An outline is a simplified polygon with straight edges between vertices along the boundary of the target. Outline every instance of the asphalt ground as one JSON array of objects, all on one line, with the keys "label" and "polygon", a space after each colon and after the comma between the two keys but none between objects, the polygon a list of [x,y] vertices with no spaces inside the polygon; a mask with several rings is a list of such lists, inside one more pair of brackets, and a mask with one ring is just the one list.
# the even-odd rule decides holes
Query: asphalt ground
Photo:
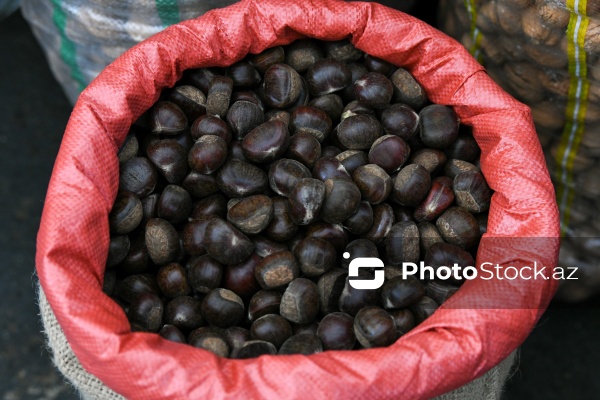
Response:
[{"label": "asphalt ground", "polygon": [[[34,267],[35,241],[48,183],[59,145],[72,108],[51,73],[41,50],[23,17],[18,12],[0,22],[0,261],[0,295],[0,398],[4,400],[49,399],[78,399],[77,395],[54,368],[44,347],[44,338],[36,304]],[[600,360],[600,311],[600,297],[575,305],[553,303],[521,348],[518,368],[509,380],[504,393],[503,399],[589,399],[600,398],[600,381],[597,377],[597,370]]]}]

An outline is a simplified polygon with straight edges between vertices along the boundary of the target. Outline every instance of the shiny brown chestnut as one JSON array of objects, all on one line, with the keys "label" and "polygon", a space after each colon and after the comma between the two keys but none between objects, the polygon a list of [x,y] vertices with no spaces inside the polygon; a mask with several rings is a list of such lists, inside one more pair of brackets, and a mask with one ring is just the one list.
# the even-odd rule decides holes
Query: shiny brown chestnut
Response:
[{"label": "shiny brown chestnut", "polygon": [[368,115],[375,116],[375,111],[371,108],[368,107],[361,103],[355,100],[346,105],[343,110],[340,118],[342,122],[349,117],[364,114]]},{"label": "shiny brown chestnut", "polygon": [[140,223],[143,217],[143,209],[141,200],[134,193],[128,192],[119,192],[116,198],[112,208],[109,214],[109,226],[112,233],[117,234],[125,234],[134,230]]},{"label": "shiny brown chestnut", "polygon": [[336,251],[334,246],[330,243],[324,240],[313,237],[307,237],[298,243],[293,252],[299,264],[300,269],[303,275],[307,277],[316,277],[320,276],[332,268],[333,268],[336,262]]},{"label": "shiny brown chestnut", "polygon": [[383,168],[375,164],[367,164],[357,168],[352,175],[353,180],[360,192],[362,199],[365,200],[374,205],[381,203],[387,199],[392,190],[392,180]]},{"label": "shiny brown chestnut", "polygon": [[280,292],[272,290],[260,290],[254,294],[250,300],[248,306],[248,318],[251,323],[261,317],[268,314],[275,314],[279,312],[282,295]]},{"label": "shiny brown chestnut", "polygon": [[348,243],[348,235],[341,224],[329,223],[320,221],[312,224],[306,227],[306,236],[311,236],[326,240],[333,244],[337,252],[342,252]]},{"label": "shiny brown chestnut", "polygon": [[130,247],[129,251],[118,267],[120,273],[127,274],[136,274],[146,272],[150,266],[151,262],[145,240],[145,230],[140,229],[129,234],[130,242]]},{"label": "shiny brown chestnut", "polygon": [[285,242],[292,239],[298,231],[298,226],[293,221],[290,214],[289,203],[287,199],[280,197],[272,198],[273,204],[273,217],[271,222],[263,232],[268,238],[277,242]]},{"label": "shiny brown chestnut", "polygon": [[268,290],[280,288],[291,282],[299,276],[299,267],[292,253],[288,251],[277,252],[264,258],[257,264],[255,271],[255,277],[262,288]]},{"label": "shiny brown chestnut", "polygon": [[264,163],[273,161],[279,158],[284,154],[288,147],[290,138],[288,129],[283,122],[274,120],[263,123],[252,130],[242,139],[242,148],[246,157],[249,160],[256,163]]},{"label": "shiny brown chestnut", "polygon": [[194,86],[199,88],[205,95],[208,91],[210,83],[216,74],[214,69],[208,68],[197,68],[195,69],[190,69],[185,71],[184,74],[185,79],[191,83]]},{"label": "shiny brown chestnut", "polygon": [[416,222],[427,221],[432,221],[444,212],[447,208],[451,206],[454,201],[454,193],[452,190],[452,181],[449,177],[438,177],[433,180],[431,187],[427,196],[416,209],[414,215]]},{"label": "shiny brown chestnut", "polygon": [[290,337],[292,336],[292,328],[289,322],[281,316],[276,314],[267,314],[255,320],[252,324],[250,330],[251,340],[261,340],[272,343],[276,348],[280,348],[283,343]]},{"label": "shiny brown chestnut", "polygon": [[478,167],[471,163],[466,161],[455,159],[451,159],[446,162],[444,169],[444,175],[448,177],[453,180],[454,180],[457,175],[464,172],[478,172],[480,171]]},{"label": "shiny brown chestnut", "polygon": [[394,86],[394,92],[392,101],[395,103],[400,103],[408,105],[415,110],[421,110],[427,103],[427,95],[422,87],[409,72],[402,68],[398,68],[392,75],[390,78]]},{"label": "shiny brown chestnut", "polygon": [[219,189],[215,176],[210,175],[201,174],[194,171],[190,171],[181,184],[182,187],[188,191],[193,198],[201,199],[217,193]]},{"label": "shiny brown chestnut", "polygon": [[419,114],[419,119],[420,139],[425,145],[432,148],[443,149],[451,145],[457,139],[459,127],[459,119],[453,109],[447,106],[436,104],[432,104],[423,108]]},{"label": "shiny brown chestnut", "polygon": [[243,320],[245,308],[242,299],[235,293],[230,290],[222,288],[217,288],[210,291],[204,298],[202,302],[201,311],[203,319],[211,325],[223,328],[227,328],[238,324]]},{"label": "shiny brown chestnut", "polygon": [[290,193],[296,185],[299,182],[304,178],[309,178],[312,176],[310,170],[304,165],[298,161],[284,158],[276,161],[271,165],[268,172],[269,184],[272,190],[281,196],[288,197]]},{"label": "shiny brown chestnut", "polygon": [[308,105],[315,108],[319,109],[325,112],[329,117],[333,123],[339,122],[344,107],[344,103],[339,95],[333,93],[313,98]]},{"label": "shiny brown chestnut", "polygon": [[426,221],[422,221],[417,224],[417,226],[419,233],[420,245],[422,252],[422,254],[426,254],[429,249],[435,244],[444,242],[444,240],[440,233],[434,224]]},{"label": "shiny brown chestnut", "polygon": [[220,194],[215,194],[208,197],[202,199],[194,203],[192,211],[190,215],[190,219],[199,219],[201,216],[214,215],[225,219],[227,210],[226,205],[227,202],[224,196]]},{"label": "shiny brown chestnut", "polygon": [[219,218],[215,217],[208,222],[205,229],[205,246],[207,254],[223,264],[230,265],[242,262],[252,254],[254,246],[247,236],[241,232],[231,224]]},{"label": "shiny brown chestnut", "polygon": [[245,343],[238,349],[237,349],[231,353],[231,358],[236,359],[245,359],[254,358],[258,357],[262,355],[273,355],[277,354],[277,349],[272,343],[264,341],[258,340],[250,340]]},{"label": "shiny brown chestnut", "polygon": [[123,143],[119,149],[117,155],[118,153],[118,159],[120,164],[121,164],[137,155],[139,150],[139,142],[134,132],[130,132],[126,137]]},{"label": "shiny brown chestnut", "polygon": [[318,353],[323,351],[322,345],[319,340],[315,335],[307,333],[299,333],[301,334],[296,334],[287,339],[281,346],[279,350],[278,354],[282,355],[297,354],[308,355]]},{"label": "shiny brown chestnut", "polygon": [[407,333],[415,327],[415,322],[414,317],[412,313],[409,309],[398,309],[394,310],[388,310],[388,313],[393,317],[397,335],[398,338]]},{"label": "shiny brown chestnut", "polygon": [[225,121],[218,117],[210,115],[204,115],[195,120],[192,125],[190,131],[191,135],[194,140],[198,140],[201,136],[212,135],[217,136],[224,140],[229,145],[232,139],[232,134],[231,129]]},{"label": "shiny brown chestnut", "polygon": [[179,263],[170,263],[160,268],[157,274],[157,282],[162,293],[167,297],[172,298],[184,295],[188,295],[191,291],[191,288],[187,280],[187,272]]},{"label": "shiny brown chestnut", "polygon": [[205,323],[201,315],[201,308],[202,302],[194,297],[188,296],[179,296],[171,300],[166,304],[163,322],[167,324],[172,325],[185,332],[190,331],[204,325]]},{"label": "shiny brown chestnut", "polygon": [[306,77],[310,93],[312,96],[316,97],[332,93],[342,89],[351,83],[351,74],[350,70],[345,63],[339,61],[331,58],[325,58],[316,61],[306,72]]},{"label": "shiny brown chestnut", "polygon": [[235,159],[231,159],[222,166],[217,173],[216,181],[219,189],[228,197],[244,197],[262,192],[268,187],[268,180],[267,175],[263,170],[252,164]]},{"label": "shiny brown chestnut", "polygon": [[303,132],[311,134],[320,142],[327,138],[332,129],[332,122],[329,116],[323,111],[317,108],[310,106],[300,106],[293,111],[290,116],[289,128],[291,133]]},{"label": "shiny brown chestnut", "polygon": [[[373,242],[369,240],[365,239],[356,239],[348,243],[343,253],[344,255],[341,262],[341,267],[348,270],[350,262],[356,258],[379,258],[379,253],[377,248]],[[345,258],[347,254],[349,257]]]},{"label": "shiny brown chestnut", "polygon": [[318,326],[317,336],[321,342],[324,350],[350,350],[355,346],[356,338],[353,327],[354,318],[347,314],[340,312],[334,312],[323,317]]},{"label": "shiny brown chestnut", "polygon": [[224,270],[223,265],[208,255],[201,255],[190,260],[187,266],[187,273],[188,281],[192,289],[197,293],[206,294],[212,290],[220,287],[223,278]]},{"label": "shiny brown chestnut", "polygon": [[391,75],[398,68],[387,61],[377,57],[375,57],[369,54],[365,54],[363,61],[364,64],[367,69],[372,72],[377,72],[387,77]]},{"label": "shiny brown chestnut", "polygon": [[359,60],[364,54],[361,50],[357,49],[348,39],[343,39],[336,41],[328,41],[322,42],[322,46],[323,46],[325,50],[326,56],[345,63]]},{"label": "shiny brown chestnut", "polygon": [[306,324],[315,320],[319,311],[319,301],[317,285],[309,279],[303,278],[297,278],[290,282],[283,294],[280,306],[280,315],[289,321],[298,324]]},{"label": "shiny brown chestnut", "polygon": [[446,155],[440,150],[427,148],[418,150],[410,157],[409,162],[415,164],[423,166],[430,174],[434,174],[443,168],[447,160]]},{"label": "shiny brown chestnut", "polygon": [[158,295],[160,289],[159,288],[157,283],[156,276],[149,274],[134,274],[126,277],[118,284],[117,284],[115,292],[118,298],[119,298],[126,302],[130,303],[131,302],[144,293],[150,293]]},{"label": "shiny brown chestnut", "polygon": [[155,294],[149,293],[143,293],[132,301],[129,307],[127,315],[130,322],[139,325],[145,332],[158,332],[162,325],[162,322],[164,307],[162,300]]},{"label": "shiny brown chestnut", "polygon": [[261,288],[255,278],[255,268],[262,258],[257,255],[253,254],[241,263],[227,266],[224,272],[223,287],[234,292],[240,296],[246,298],[248,298],[255,294]]},{"label": "shiny brown chestnut", "polygon": [[193,146],[188,155],[188,162],[191,169],[202,174],[211,174],[223,165],[226,160],[228,152],[227,143],[219,137],[214,135],[206,135],[200,137]]},{"label": "shiny brown chestnut", "polygon": [[411,221],[403,221],[393,225],[386,238],[386,251],[388,262],[392,265],[401,265],[405,262],[418,263],[420,256],[420,242],[419,231],[415,222]]},{"label": "shiny brown chestnut", "polygon": [[392,206],[394,213],[395,222],[409,221],[413,221],[413,219],[414,209],[410,207],[394,204]]},{"label": "shiny brown chestnut", "polygon": [[111,268],[121,263],[126,257],[129,252],[131,247],[131,243],[127,235],[118,235],[110,238],[109,247],[106,264],[107,268]]},{"label": "shiny brown chestnut", "polygon": [[385,238],[393,225],[395,220],[393,208],[388,203],[384,203],[373,206],[373,224],[370,230],[361,237],[371,240],[378,246],[384,244]]},{"label": "shiny brown chestnut", "polygon": [[324,53],[322,49],[315,40],[307,39],[300,39],[290,44],[286,49],[285,62],[299,73],[304,73],[318,60],[324,58]]},{"label": "shiny brown chestnut", "polygon": [[191,346],[212,352],[214,354],[221,357],[228,357],[230,354],[230,349],[225,336],[225,331],[222,329],[210,326],[211,327],[199,327],[190,334],[188,342]]},{"label": "shiny brown chestnut", "polygon": [[321,146],[319,142],[312,134],[304,132],[298,132],[291,136],[288,148],[285,154],[286,157],[300,162],[309,168],[312,168],[315,163],[321,156]]},{"label": "shiny brown chestnut", "polygon": [[355,213],[359,208],[361,201],[361,192],[354,182],[343,179],[327,179],[325,182],[325,196],[321,210],[319,215],[322,220],[329,223],[336,224],[343,222]]},{"label": "shiny brown chestnut", "polygon": [[151,108],[149,122],[152,133],[166,135],[176,135],[188,127],[188,121],[186,115],[177,105],[169,101],[159,101]]},{"label": "shiny brown chestnut", "polygon": [[289,216],[295,225],[307,225],[315,221],[319,216],[325,197],[326,188],[324,183],[319,180],[311,178],[303,178],[299,180],[290,193],[288,199],[288,206]]},{"label": "shiny brown chestnut", "polygon": [[312,172],[313,177],[322,181],[326,181],[328,179],[342,179],[350,181],[352,179],[349,173],[345,169],[341,163],[334,157],[327,157],[323,156],[317,160],[313,167]]},{"label": "shiny brown chestnut", "polygon": [[186,339],[184,334],[176,327],[172,325],[166,324],[161,327],[158,333],[161,337],[167,340],[178,343],[186,343]]},{"label": "shiny brown chestnut", "polygon": [[153,142],[147,147],[147,155],[149,160],[155,165],[158,170],[166,179],[170,183],[179,183],[184,179],[188,171],[187,154],[186,148],[174,140],[170,139],[166,139]]},{"label": "shiny brown chestnut", "polygon": [[232,92],[231,105],[235,104],[235,102],[240,101],[244,101],[252,103],[256,105],[264,112],[265,106],[262,100],[259,95],[255,91],[251,90],[240,90]]},{"label": "shiny brown chestnut", "polygon": [[244,233],[249,235],[258,234],[269,225],[273,217],[273,202],[268,196],[262,195],[254,195],[242,199],[229,209],[227,213],[227,221]]},{"label": "shiny brown chestnut", "polygon": [[192,256],[202,255],[206,253],[206,225],[214,218],[218,217],[214,215],[206,215],[202,216],[198,216],[185,225],[182,232],[182,237],[183,247],[186,253]]},{"label": "shiny brown chestnut", "polygon": [[285,63],[285,52],[282,46],[278,46],[267,49],[260,53],[255,55],[252,55],[249,60],[261,74],[264,74],[272,65],[276,64]]},{"label": "shiny brown chestnut", "polygon": [[317,282],[317,286],[319,298],[320,311],[321,315],[326,315],[334,312],[339,311],[339,299],[344,289],[346,283],[347,271],[341,268],[334,268],[321,276]]},{"label": "shiny brown chestnut", "polygon": [[248,101],[237,101],[232,104],[227,113],[226,118],[228,124],[233,132],[234,136],[237,140],[242,140],[246,135],[249,132],[266,121],[263,111],[259,105]]},{"label": "shiny brown chestnut", "polygon": [[365,165],[369,163],[367,153],[363,151],[357,150],[347,150],[343,152],[335,156],[335,157],[349,174],[353,174],[356,169],[361,166]]},{"label": "shiny brown chestnut", "polygon": [[477,171],[460,172],[454,179],[453,184],[453,188],[455,195],[456,204],[464,208],[472,213],[479,213],[489,210],[492,192],[483,175]]},{"label": "shiny brown chestnut", "polygon": [[226,328],[225,333],[225,338],[228,344],[231,351],[232,352],[242,347],[245,342],[251,340],[250,336],[250,332],[248,329],[237,326]]},{"label": "shiny brown chestnut", "polygon": [[289,126],[290,114],[288,111],[276,109],[271,109],[265,113],[265,121],[267,121],[278,120],[282,122],[287,126]]},{"label": "shiny brown chestnut", "polygon": [[340,95],[344,102],[348,103],[355,100],[355,95],[353,83],[357,80],[364,75],[369,72],[365,66],[361,63],[355,62],[351,62],[347,64],[351,72],[351,84],[346,87],[340,91]]},{"label": "shiny brown chestnut", "polygon": [[362,235],[369,231],[373,224],[373,210],[370,203],[366,201],[362,201],[357,211],[342,223],[343,227],[351,233],[355,235]]},{"label": "shiny brown chestnut", "polygon": [[168,100],[175,104],[183,111],[189,124],[199,117],[206,113],[206,97],[204,92],[196,87],[189,85],[179,85],[174,87],[168,96]]},{"label": "shiny brown chestnut", "polygon": [[156,169],[150,161],[144,157],[134,157],[120,165],[119,190],[131,192],[142,198],[151,193],[155,188],[158,176]]},{"label": "shiny brown chestnut", "polygon": [[425,295],[425,288],[419,281],[412,276],[398,276],[385,282],[381,291],[381,302],[384,308],[389,309],[396,309],[405,308],[416,303],[419,299]]},{"label": "shiny brown chestnut", "polygon": [[269,107],[276,108],[286,108],[290,106],[297,100],[301,93],[302,79],[300,75],[293,68],[285,64],[280,63],[271,65],[264,74],[263,81],[264,100]]},{"label": "shiny brown chestnut", "polygon": [[410,154],[410,147],[404,140],[397,136],[391,135],[385,135],[375,140],[369,151],[368,156],[369,163],[378,165],[380,167],[389,174],[399,170],[408,159]]},{"label": "shiny brown chestnut", "polygon": [[232,78],[234,88],[250,89],[258,86],[261,80],[261,76],[255,67],[248,61],[243,60],[229,66],[225,71],[225,76]]},{"label": "shiny brown chestnut", "polygon": [[257,235],[252,238],[255,248],[254,250],[255,254],[262,258],[263,258],[269,255],[280,251],[284,251],[288,249],[285,244],[272,241],[263,236]]},{"label": "shiny brown chestnut", "polygon": [[405,104],[394,104],[382,111],[380,119],[382,126],[386,134],[397,136],[405,140],[411,139],[415,134],[417,132],[419,119],[418,114],[409,106]]},{"label": "shiny brown chestnut", "polygon": [[173,226],[166,220],[158,218],[153,218],[148,221],[145,228],[145,238],[147,250],[150,257],[153,262],[158,265],[164,265],[176,259],[180,250],[179,235]]},{"label": "shiny brown chestnut", "polygon": [[378,72],[369,72],[354,82],[355,99],[367,106],[375,109],[379,109],[383,108],[389,104],[392,98],[393,92],[393,86],[390,80],[385,75]]},{"label": "shiny brown chestnut", "polygon": [[410,164],[400,170],[394,181],[392,197],[393,201],[406,206],[416,207],[425,199],[431,188],[431,175],[423,166],[416,164]]},{"label": "shiny brown chestnut", "polygon": [[160,196],[157,206],[157,213],[158,217],[166,220],[175,225],[180,223],[186,221],[192,210],[192,200],[190,194],[181,186],[171,184],[166,186]]},{"label": "shiny brown chestnut", "polygon": [[478,243],[480,236],[478,222],[472,214],[464,208],[455,206],[448,209],[436,219],[436,226],[447,243],[455,245],[465,249],[471,249]]},{"label": "shiny brown chestnut", "polygon": [[370,306],[372,307],[365,307],[359,311],[354,319],[354,331],[357,339],[363,347],[367,348],[380,347],[385,347],[390,345],[396,341],[396,330],[393,318],[388,312],[378,307]]},{"label": "shiny brown chestnut", "polygon": [[[455,264],[462,268],[475,265],[475,261],[469,252],[455,245],[443,242],[439,242],[432,245],[427,251],[425,255],[424,261],[426,265],[430,266],[436,270],[442,266],[452,268]],[[460,279],[452,274],[449,278],[451,282],[461,283]],[[425,277],[431,279],[433,276],[427,276]]]},{"label": "shiny brown chestnut", "polygon": [[365,150],[370,149],[373,144],[382,134],[383,130],[380,123],[374,116],[366,114],[356,114],[343,119],[337,128],[337,135],[339,140],[347,149],[358,150]]},{"label": "shiny brown chestnut", "polygon": [[[471,133],[462,132],[462,128],[457,139],[449,147],[444,150],[449,160],[450,159],[458,159],[470,162],[474,162],[479,158],[481,151],[476,141]],[[463,124],[461,128],[465,127]]]},{"label": "shiny brown chestnut", "polygon": [[208,89],[206,105],[206,114],[216,116],[223,118],[227,113],[230,103],[231,96],[233,89],[233,80],[229,77],[218,75],[216,75],[211,81]]}]

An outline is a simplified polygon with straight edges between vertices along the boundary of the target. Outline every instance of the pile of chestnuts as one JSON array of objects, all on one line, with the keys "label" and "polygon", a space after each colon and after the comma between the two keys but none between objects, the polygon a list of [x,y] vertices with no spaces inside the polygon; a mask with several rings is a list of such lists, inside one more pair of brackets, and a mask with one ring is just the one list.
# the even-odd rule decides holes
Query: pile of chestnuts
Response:
[{"label": "pile of chestnuts", "polygon": [[[492,193],[478,167],[480,150],[467,126],[461,126],[452,108],[430,103],[422,87],[406,70],[364,53],[345,40],[333,42],[299,40],[285,47],[274,47],[224,68],[188,69],[175,87],[164,90],[158,102],[135,123],[120,151],[120,189],[109,217],[111,236],[103,290],[123,307],[134,331],[156,332],[166,339],[202,348],[224,357],[248,358],[266,354],[298,354],[388,346],[421,322],[460,287],[458,281],[421,280],[402,274],[401,263],[424,261],[428,266],[474,265],[473,258],[485,226]],[[348,265],[355,257],[376,257],[384,261],[385,283],[379,289],[356,289],[349,284]],[[361,267],[357,279],[372,280],[375,271]]]}]

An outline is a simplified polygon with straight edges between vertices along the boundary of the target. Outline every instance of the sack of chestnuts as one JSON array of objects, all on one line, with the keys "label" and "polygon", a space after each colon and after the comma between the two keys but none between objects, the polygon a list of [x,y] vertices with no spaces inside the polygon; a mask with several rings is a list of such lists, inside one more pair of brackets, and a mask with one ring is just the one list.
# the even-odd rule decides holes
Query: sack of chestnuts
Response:
[{"label": "sack of chestnuts", "polygon": [[576,2],[552,0],[486,0],[471,2],[445,0],[440,4],[439,19],[441,29],[458,40],[480,58],[492,78],[509,93],[531,107],[538,135],[544,151],[550,173],[556,189],[563,235],[560,254],[559,265],[565,268],[577,267],[576,280],[562,280],[556,298],[572,302],[582,301],[600,292],[600,269],[598,265],[600,226],[595,217],[600,189],[596,174],[600,167],[600,136],[597,132],[600,121],[600,110],[596,96],[600,94],[600,40],[596,36],[600,20],[596,1]]},{"label": "sack of chestnuts", "polygon": [[[447,263],[432,256],[464,256],[463,264],[493,261],[499,265],[556,264],[559,230],[553,192],[528,110],[497,87],[462,46],[419,20],[375,3],[324,1],[288,3],[244,1],[174,26],[136,46],[107,67],[81,95],[68,125],[50,184],[38,240],[37,267],[41,286],[40,305],[52,348],[74,352],[61,370],[83,390],[98,390],[85,382],[99,382],[104,390],[130,398],[279,397],[291,398],[316,396],[432,398],[471,382],[474,398],[483,395],[480,375],[507,358],[527,336],[555,291],[556,281],[470,280],[457,289],[457,283],[408,277],[398,268],[405,262]],[[382,288],[356,289],[349,278],[354,269],[355,282],[373,284],[383,274]],[[352,262],[362,259],[381,261],[360,269]],[[87,380],[70,375],[75,361]]]}]

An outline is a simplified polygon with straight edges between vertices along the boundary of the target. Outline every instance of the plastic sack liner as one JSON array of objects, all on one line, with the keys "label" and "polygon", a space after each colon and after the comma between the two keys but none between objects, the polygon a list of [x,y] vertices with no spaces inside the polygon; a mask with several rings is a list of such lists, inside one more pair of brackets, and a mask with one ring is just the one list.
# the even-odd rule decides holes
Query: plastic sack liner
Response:
[{"label": "plastic sack liner", "polygon": [[528,265],[535,261],[551,268],[556,264],[559,232],[558,215],[553,190],[528,108],[503,92],[459,43],[412,17],[377,4],[318,0],[303,2],[266,0],[241,2],[169,28],[132,48],[107,67],[81,95],[69,121],[49,186],[38,237],[36,261],[41,286],[76,356],[87,370],[123,396],[134,399],[229,398],[428,398],[447,392],[481,375],[520,346],[542,313],[557,287],[555,279],[469,281],[431,317],[390,347],[356,351],[330,351],[308,356],[268,356],[247,360],[222,359],[206,351],[167,341],[155,334],[133,333],[121,308],[100,290],[109,242],[108,215],[117,193],[119,174],[117,151],[133,122],[156,101],[162,89],[173,85],[187,68],[228,65],[247,55],[306,36],[336,41],[348,36],[359,49],[408,69],[420,82],[433,102],[453,106],[464,124],[473,125],[473,133],[482,150],[481,168],[494,192],[489,217],[488,232],[479,247],[477,261],[492,259],[502,265]]}]

